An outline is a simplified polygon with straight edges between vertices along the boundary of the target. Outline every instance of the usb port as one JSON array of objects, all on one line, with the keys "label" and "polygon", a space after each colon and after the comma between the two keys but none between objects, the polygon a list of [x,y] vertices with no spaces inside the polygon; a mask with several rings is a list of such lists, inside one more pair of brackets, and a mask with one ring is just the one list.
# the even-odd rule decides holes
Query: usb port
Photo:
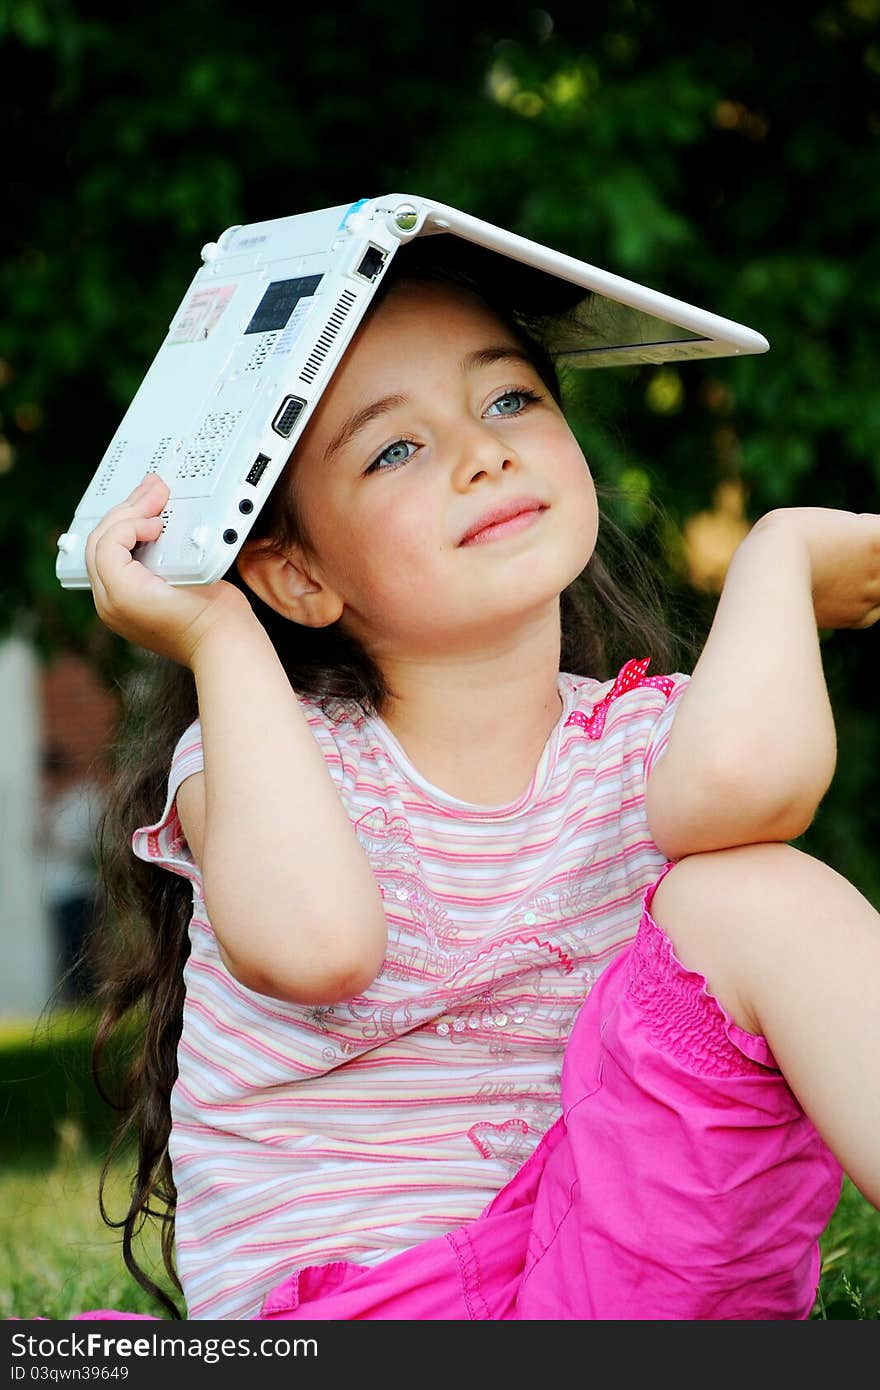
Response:
[{"label": "usb port", "polygon": [[270,461],[269,457],[264,454],[259,453],[246,478],[246,482],[254,486],[258,484]]},{"label": "usb port", "polygon": [[306,405],[305,399],[290,395],[285,398],[272,423],[272,428],[280,435],[285,438],[289,437],[299,417]]}]

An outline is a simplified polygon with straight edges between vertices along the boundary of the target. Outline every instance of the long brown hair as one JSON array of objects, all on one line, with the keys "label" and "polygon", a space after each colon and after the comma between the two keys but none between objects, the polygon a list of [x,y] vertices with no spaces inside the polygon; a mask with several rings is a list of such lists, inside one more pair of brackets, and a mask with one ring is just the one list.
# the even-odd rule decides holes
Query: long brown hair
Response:
[{"label": "long brown hair", "polygon": [[[170,1098],[177,1074],[176,1056],[184,1008],[183,969],[188,956],[192,892],[189,881],[132,855],[131,836],[135,828],[155,822],[164,805],[172,752],[184,729],[199,716],[194,679],[189,668],[145,652],[123,685],[120,717],[108,757],[112,777],[97,840],[104,916],[89,945],[89,966],[101,1011],[91,1062],[96,1086],[121,1117],[101,1172],[99,1203],[106,1224],[122,1229],[123,1258],[132,1275],[175,1319],[181,1316],[175,1304],[137,1264],[131,1243],[149,1217],[160,1221],[163,1262],[175,1286],[183,1292],[174,1267],[173,1248],[176,1191],[168,1148],[171,1127]],[[601,505],[621,496],[613,487],[595,481],[602,514],[596,548],[584,571],[560,594],[561,670],[607,681],[630,656],[651,656],[653,673],[691,669],[699,649],[695,637],[674,631],[665,605],[661,570]],[[562,384],[541,336],[547,313],[564,314],[571,305],[571,292],[557,280],[443,235],[422,238],[398,250],[368,312],[401,280],[440,280],[474,292],[502,318],[528,350],[546,386],[562,406]],[[311,629],[284,619],[244,585],[234,564],[224,577],[244,591],[271,640],[294,692],[321,700],[354,700],[366,714],[382,713],[387,693],[381,670],[363,648],[336,625]],[[249,533],[249,539],[286,548],[295,544],[314,552],[296,508],[294,452]],[[110,1165],[121,1145],[134,1136],[138,1145],[128,1214],[113,1221],[104,1208],[104,1188]],[[99,1075],[108,1042],[123,1029],[136,1041],[119,1096],[108,1096]]]}]

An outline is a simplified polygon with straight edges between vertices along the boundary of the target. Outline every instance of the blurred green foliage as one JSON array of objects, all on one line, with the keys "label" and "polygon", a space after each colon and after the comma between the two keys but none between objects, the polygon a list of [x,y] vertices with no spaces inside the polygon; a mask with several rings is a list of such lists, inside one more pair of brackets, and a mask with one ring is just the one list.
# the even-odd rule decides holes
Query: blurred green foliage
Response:
[{"label": "blurred green foliage", "polygon": [[[624,487],[632,498],[621,519],[637,537],[646,523],[645,497],[660,501],[677,527],[711,504],[720,481],[739,480],[749,521],[778,505],[815,505],[876,512],[880,479],[880,394],[877,390],[880,187],[880,0],[807,0],[797,11],[614,0],[537,7],[484,2],[478,10],[363,2],[303,11],[221,0],[180,0],[173,6],[9,0],[0,6],[0,95],[10,216],[1,268],[0,621],[27,626],[46,653],[63,644],[90,651],[110,680],[130,663],[130,652],[97,622],[89,594],[61,591],[54,574],[56,547],[198,264],[198,249],[226,227],[395,190],[422,192],[759,329],[771,340],[771,353],[742,360],[582,373],[572,388],[572,418],[597,475]],[[824,634],[822,648],[841,746],[837,777],[802,846],[830,863],[880,905],[880,725],[872,676],[876,631]],[[669,586],[688,602],[699,631],[708,631],[715,596],[690,591],[668,556]]]},{"label": "blurred green foliage", "polygon": [[[13,1024],[0,1029],[0,1166],[41,1163],[63,1143],[65,1134],[75,1130],[80,1142],[104,1156],[116,1128],[119,1114],[102,1100],[92,1076],[92,1051],[98,1019],[96,1010],[57,1010],[44,1014],[36,1025]],[[133,1023],[121,1027],[108,1044],[99,1072],[102,1087],[110,1097],[119,1098],[126,1072],[137,1049],[138,1037]]]}]

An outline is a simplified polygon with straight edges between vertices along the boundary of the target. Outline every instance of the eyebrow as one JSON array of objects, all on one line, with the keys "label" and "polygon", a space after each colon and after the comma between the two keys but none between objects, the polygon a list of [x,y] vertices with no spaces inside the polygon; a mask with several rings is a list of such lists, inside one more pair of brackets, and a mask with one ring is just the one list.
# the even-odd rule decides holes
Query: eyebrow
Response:
[{"label": "eyebrow", "polygon": [[[324,464],[328,463],[335,454],[345,447],[369,424],[392,410],[408,403],[410,397],[404,394],[396,393],[377,400],[355,412],[344,424],[328,445],[324,455]],[[479,368],[492,365],[499,361],[516,360],[534,368],[534,362],[527,352],[509,344],[497,344],[469,352],[459,361],[459,371],[463,373]]]}]

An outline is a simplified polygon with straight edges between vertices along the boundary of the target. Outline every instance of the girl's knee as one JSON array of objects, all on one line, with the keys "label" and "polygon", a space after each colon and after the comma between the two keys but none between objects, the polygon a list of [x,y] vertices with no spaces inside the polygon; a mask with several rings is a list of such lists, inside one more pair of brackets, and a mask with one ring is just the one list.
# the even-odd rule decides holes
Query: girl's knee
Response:
[{"label": "girl's knee", "polygon": [[735,1021],[749,1032],[761,1032],[749,997],[755,966],[764,952],[794,949],[794,934],[805,937],[811,921],[817,920],[816,905],[828,887],[828,875],[845,882],[827,866],[785,843],[761,843],[688,856],[676,863],[655,890],[650,907],[651,915],[670,939],[679,961],[688,969],[704,975],[709,989]]},{"label": "girl's knee", "polygon": [[744,845],[686,856],[677,862],[659,885],[654,896],[655,903],[665,900],[686,911],[690,904],[698,912],[730,888],[748,891],[750,886],[769,880],[776,881],[780,875],[798,874],[806,865],[819,862],[788,844],[775,842]]}]

